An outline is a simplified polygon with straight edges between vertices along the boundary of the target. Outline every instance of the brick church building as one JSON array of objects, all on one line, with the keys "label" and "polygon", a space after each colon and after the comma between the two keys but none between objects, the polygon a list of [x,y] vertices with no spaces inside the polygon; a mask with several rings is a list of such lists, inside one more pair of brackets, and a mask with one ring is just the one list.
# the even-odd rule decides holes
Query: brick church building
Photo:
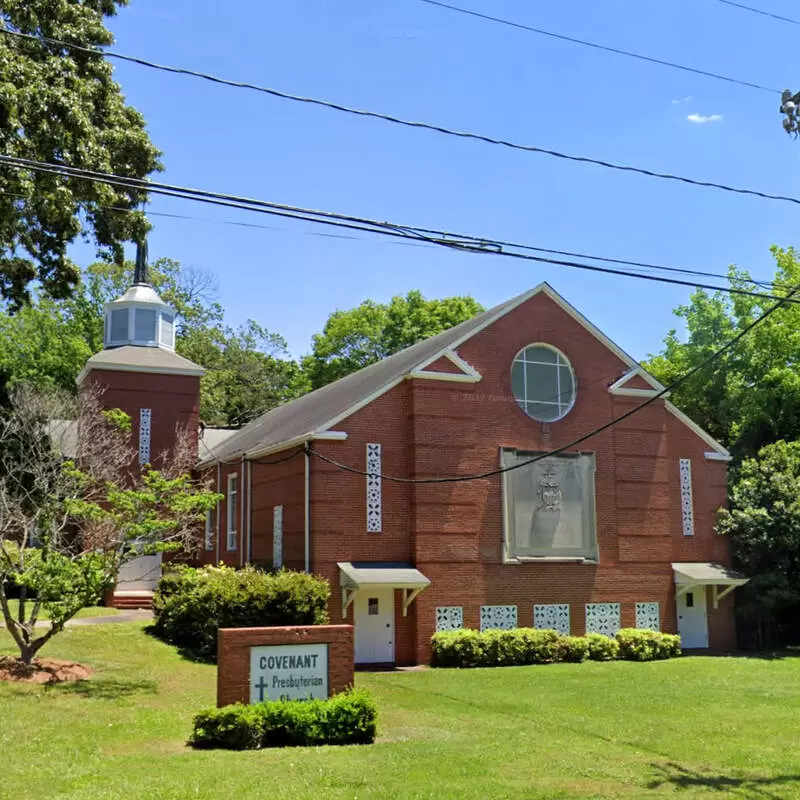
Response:
[{"label": "brick church building", "polygon": [[[717,509],[726,502],[727,451],[665,398],[658,398],[642,410],[573,447],[568,445],[658,393],[663,387],[547,284],[543,284],[447,331],[267,413],[237,431],[200,429],[198,470],[210,470],[223,500],[207,522],[202,562],[302,569],[327,577],[332,587],[331,621],[354,624],[357,664],[410,664],[428,661],[430,636],[441,629],[534,626],[579,635],[592,630],[612,635],[620,627],[652,628],[680,633],[685,648],[728,650],[736,645],[731,591],[745,580],[730,569],[727,541],[713,532]],[[106,309],[106,349],[88,362],[81,379],[92,375],[107,387],[104,402],[132,414],[144,456],[167,444],[177,425],[198,425],[200,368],[174,353],[173,315],[149,286],[138,285]],[[118,595],[151,591],[155,563],[121,577]]]}]

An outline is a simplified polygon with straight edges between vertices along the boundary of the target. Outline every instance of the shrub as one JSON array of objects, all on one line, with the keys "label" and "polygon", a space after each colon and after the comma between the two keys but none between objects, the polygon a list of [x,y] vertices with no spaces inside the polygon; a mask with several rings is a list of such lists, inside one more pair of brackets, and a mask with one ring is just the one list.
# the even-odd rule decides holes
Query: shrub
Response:
[{"label": "shrub", "polygon": [[585,661],[589,654],[589,646],[587,641],[584,637],[566,636],[561,636],[556,645],[556,661],[579,663]]},{"label": "shrub", "polygon": [[664,659],[680,655],[681,653],[679,636],[649,630],[629,629],[621,629],[616,636],[619,647],[619,658],[626,660],[645,661]]},{"label": "shrub", "polygon": [[588,659],[596,661],[607,661],[614,660],[618,657],[619,651],[619,643],[613,638],[597,633],[588,633],[585,638],[588,646]]},{"label": "shrub", "polygon": [[377,708],[371,695],[364,690],[350,690],[326,700],[295,701],[268,701],[252,705],[236,704],[199,713],[195,716],[189,744],[197,748],[254,749],[265,747],[366,744],[374,741],[377,729]]},{"label": "shrub", "polygon": [[221,566],[196,569],[183,567],[167,572],[159,583],[154,596],[154,632],[159,638],[183,648],[197,658],[216,660],[217,630],[221,628],[325,624],[328,620],[327,607],[330,590],[327,581],[317,576],[285,570],[269,574],[248,566],[239,570]]}]

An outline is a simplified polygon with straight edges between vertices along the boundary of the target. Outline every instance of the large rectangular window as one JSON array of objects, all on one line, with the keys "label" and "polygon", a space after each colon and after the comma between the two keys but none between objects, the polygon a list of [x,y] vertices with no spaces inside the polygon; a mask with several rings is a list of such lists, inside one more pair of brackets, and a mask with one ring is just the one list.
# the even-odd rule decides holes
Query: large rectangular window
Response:
[{"label": "large rectangular window", "polygon": [[237,549],[237,527],[236,523],[237,515],[238,476],[234,474],[228,475],[226,508],[227,514],[227,550],[231,551]]},{"label": "large rectangular window", "polygon": [[505,527],[506,560],[517,560],[551,558],[597,560],[597,551],[594,487],[595,471],[595,458],[593,454],[561,454],[528,463],[541,453],[510,450],[502,450],[502,466],[515,468],[503,474],[506,512]]},{"label": "large rectangular window", "polygon": [[214,516],[214,511],[210,508],[207,512],[205,523],[204,542],[204,548],[207,552],[213,550],[214,544],[214,532],[213,528]]}]

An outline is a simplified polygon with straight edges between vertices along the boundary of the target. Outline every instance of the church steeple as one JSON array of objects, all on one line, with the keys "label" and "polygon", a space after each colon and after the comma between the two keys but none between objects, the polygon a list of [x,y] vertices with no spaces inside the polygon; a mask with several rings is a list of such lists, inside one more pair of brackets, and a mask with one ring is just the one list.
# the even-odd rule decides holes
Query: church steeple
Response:
[{"label": "church steeple", "polygon": [[159,348],[174,351],[175,345],[175,312],[159,296],[149,282],[147,258],[147,242],[144,238],[137,246],[133,284],[120,298],[105,305],[105,330],[104,343],[106,349],[128,346]]}]

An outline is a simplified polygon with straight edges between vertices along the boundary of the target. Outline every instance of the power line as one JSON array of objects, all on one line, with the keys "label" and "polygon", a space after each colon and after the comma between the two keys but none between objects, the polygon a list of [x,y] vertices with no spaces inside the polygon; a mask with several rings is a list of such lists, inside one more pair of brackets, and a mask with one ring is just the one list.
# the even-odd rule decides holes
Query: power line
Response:
[{"label": "power line", "polygon": [[420,0],[426,4],[528,32],[566,42],[675,69],[763,91],[778,93],[776,89],[713,72],[696,68],[665,60],[561,34],[502,18],[453,5],[437,0]]},{"label": "power line", "polygon": [[0,33],[55,46],[73,49],[103,57],[113,58],[168,72],[187,75],[238,88],[244,88],[262,92],[277,98],[318,106],[345,113],[384,121],[408,127],[427,130],[458,138],[473,140],[524,152],[535,153],[577,163],[590,164],[618,171],[637,174],[660,179],[674,181],[698,187],[713,188],[732,193],[799,204],[800,200],[795,198],[676,175],[584,156],[578,156],[532,145],[524,145],[507,140],[473,132],[457,130],[426,122],[408,120],[387,114],[355,108],[324,100],[300,96],[250,83],[234,81],[192,70],[162,65],[142,59],[113,52],[90,48],[47,37],[40,37],[0,28]]},{"label": "power line", "polygon": [[373,220],[366,218],[304,208],[227,194],[122,176],[9,156],[0,155],[0,162],[18,169],[25,169],[69,178],[90,180],[115,186],[189,200],[262,213],[309,222],[437,245],[467,252],[495,255],[607,274],[638,278],[644,280],[753,297],[761,301],[781,299],[773,295],[752,291],[737,287],[715,285],[651,274],[643,274],[626,270],[515,252],[532,246],[454,233]]},{"label": "power line", "polygon": [[720,3],[737,8],[785,22],[796,25],[800,25],[800,21],[773,13],[768,11],[729,0],[719,0]]},{"label": "power line", "polygon": [[[794,297],[800,291],[800,287],[796,287],[748,325],[728,342],[683,375],[633,408],[587,433],[560,447],[513,465],[471,475],[428,478],[406,478],[378,473],[381,479],[390,482],[410,484],[431,484],[452,483],[481,480],[510,472],[573,449],[584,442],[627,419],[679,387],[700,371],[729,351],[746,335]],[[321,460],[344,471],[364,476],[375,474],[342,463],[321,454],[308,445],[307,452]]]}]

